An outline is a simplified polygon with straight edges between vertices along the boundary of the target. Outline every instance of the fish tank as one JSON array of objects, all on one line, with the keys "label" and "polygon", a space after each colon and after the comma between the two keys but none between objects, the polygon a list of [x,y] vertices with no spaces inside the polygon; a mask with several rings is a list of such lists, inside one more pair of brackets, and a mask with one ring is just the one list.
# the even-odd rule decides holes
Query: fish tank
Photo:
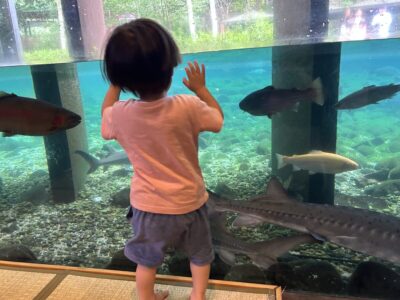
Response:
[{"label": "fish tank", "polygon": [[[6,0],[2,6],[0,24],[0,90],[8,94],[43,100],[81,116],[79,125],[53,133],[31,134],[9,133],[1,126],[4,136],[0,142],[0,259],[38,263],[135,271],[135,265],[123,255],[124,244],[133,234],[126,217],[129,203],[129,189],[133,169],[118,142],[103,140],[100,133],[100,109],[108,84],[101,75],[102,50],[108,34],[118,25],[142,17],[155,19],[171,31],[183,54],[183,62],[175,69],[170,94],[189,93],[182,83],[186,62],[196,60],[206,65],[207,84],[226,115],[221,133],[202,133],[199,138],[199,160],[213,209],[210,218],[216,258],[212,265],[210,278],[245,282],[268,283],[282,286],[284,293],[326,294],[342,297],[400,299],[400,108],[400,1],[334,1],[156,0],[36,1]],[[157,273],[190,277],[187,258],[182,254],[171,250]],[[0,116],[7,121],[8,107],[0,97]],[[0,120],[12,129],[21,125]],[[35,124],[44,123],[43,117],[36,117]],[[123,94],[122,99],[133,98],[128,94]]]}]

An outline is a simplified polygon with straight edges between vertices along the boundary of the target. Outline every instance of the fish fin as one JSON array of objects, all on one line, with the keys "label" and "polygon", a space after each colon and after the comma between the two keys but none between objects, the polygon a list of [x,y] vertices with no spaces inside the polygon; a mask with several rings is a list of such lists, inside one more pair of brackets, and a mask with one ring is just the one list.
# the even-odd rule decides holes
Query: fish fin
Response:
[{"label": "fish fin", "polygon": [[293,178],[292,173],[285,181],[284,179],[283,186],[286,191],[289,187],[291,183]]},{"label": "fish fin", "polygon": [[225,263],[229,265],[234,265],[236,261],[235,258],[235,254],[229,251],[222,249],[221,249],[217,251],[219,258]]},{"label": "fish fin", "polygon": [[271,120],[272,114],[267,114],[268,118],[270,118]]},{"label": "fish fin", "polygon": [[11,97],[20,97],[16,95],[17,94],[11,93],[7,93],[3,91],[0,91],[0,99]]},{"label": "fish fin", "polygon": [[265,223],[265,220],[262,218],[256,216],[250,215],[238,215],[240,216],[236,217],[232,224],[233,227],[249,226],[250,227],[259,225]]},{"label": "fish fin", "polygon": [[295,165],[293,165],[293,170],[296,171],[300,171],[301,169],[301,168]]},{"label": "fish fin", "polygon": [[324,101],[324,99],[322,83],[320,78],[318,77],[312,82],[311,87],[313,89],[315,98],[314,96],[313,102],[323,107],[325,99]]},{"label": "fish fin", "polygon": [[271,265],[277,262],[277,259],[266,254],[264,254],[264,252],[267,253],[269,253],[268,252],[261,248],[259,253],[254,253],[256,254],[251,253],[247,254],[254,264],[260,268],[264,269],[268,269]]},{"label": "fish fin", "polygon": [[[291,250],[302,244],[314,243],[318,242],[312,235],[308,234],[296,234],[296,235],[284,237],[281,237],[270,240],[259,242],[254,243],[257,255],[249,255],[255,264],[263,268],[267,268],[273,263],[277,261],[277,258]],[[266,255],[261,253],[269,253]]]},{"label": "fish fin", "polygon": [[317,150],[312,150],[308,153],[311,154],[321,154],[325,152],[318,150]]},{"label": "fish fin", "polygon": [[2,135],[4,136],[2,137],[10,137],[15,135],[15,134],[9,131],[5,132],[4,131]]},{"label": "fish fin", "polygon": [[280,169],[287,165],[287,161],[286,163],[285,158],[286,158],[288,157],[277,153],[276,152],[277,165],[277,169]]},{"label": "fish fin", "polygon": [[351,236],[334,236],[336,237],[332,238],[333,241],[338,242],[341,244],[348,244],[353,242],[357,240],[357,237]]},{"label": "fish fin", "polygon": [[368,89],[376,87],[376,85],[371,85],[369,86],[363,87],[362,90],[367,89]]},{"label": "fish fin", "polygon": [[103,146],[103,150],[104,149],[110,154],[116,153],[117,151],[115,148],[110,145],[107,144]]},{"label": "fish fin", "polygon": [[9,96],[11,95],[3,91],[0,91],[0,99],[4,98],[8,96]]},{"label": "fish fin", "polygon": [[90,167],[88,171],[87,170],[87,174],[94,172],[100,165],[100,160],[93,156],[83,151],[78,150],[74,152],[79,155],[85,160],[89,163]]},{"label": "fish fin", "polygon": [[311,230],[307,228],[306,228],[310,235],[315,239],[319,241],[324,242],[328,241],[328,239],[324,236]]},{"label": "fish fin", "polygon": [[271,85],[266,87],[262,90],[264,91],[268,91],[275,90],[275,88]]},{"label": "fish fin", "polygon": [[279,180],[275,177],[271,177],[271,178],[267,185],[266,191],[266,195],[269,199],[267,200],[270,202],[280,202],[289,201],[291,202],[296,201],[292,198],[291,198],[282,185]]}]

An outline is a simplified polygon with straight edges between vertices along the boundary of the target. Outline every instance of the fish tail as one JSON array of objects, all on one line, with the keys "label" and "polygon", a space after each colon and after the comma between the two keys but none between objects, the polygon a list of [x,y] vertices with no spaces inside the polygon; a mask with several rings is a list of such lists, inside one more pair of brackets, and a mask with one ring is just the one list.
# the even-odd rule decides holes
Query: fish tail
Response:
[{"label": "fish tail", "polygon": [[100,161],[95,157],[83,151],[78,150],[74,152],[81,156],[85,161],[89,163],[90,167],[88,171],[87,170],[87,174],[94,172],[100,165]]},{"label": "fish tail", "polygon": [[250,253],[252,254],[247,254],[254,264],[263,269],[267,269],[273,264],[277,262],[277,260],[275,257],[271,257],[267,254],[264,254],[265,251],[266,250],[261,248],[259,253],[254,253],[256,254]]},{"label": "fish tail", "polygon": [[281,169],[282,168],[288,164],[286,160],[285,161],[286,156],[276,153],[277,163],[277,169]]},{"label": "fish tail", "polygon": [[320,78],[318,77],[312,82],[311,86],[313,93],[313,95],[314,97],[312,101],[321,106],[325,105],[324,104],[324,99],[322,83]]}]

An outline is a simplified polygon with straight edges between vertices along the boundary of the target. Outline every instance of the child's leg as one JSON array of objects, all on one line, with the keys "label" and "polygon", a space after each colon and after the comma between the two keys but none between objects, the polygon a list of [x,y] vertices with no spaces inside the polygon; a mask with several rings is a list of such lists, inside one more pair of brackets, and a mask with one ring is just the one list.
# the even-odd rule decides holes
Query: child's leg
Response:
[{"label": "child's leg", "polygon": [[142,265],[138,265],[136,271],[136,283],[138,298],[140,300],[160,300],[164,299],[168,297],[168,291],[163,291],[159,293],[154,293],[154,286],[156,274],[156,268],[150,268]]},{"label": "child's leg", "polygon": [[192,300],[205,300],[205,294],[207,287],[210,270],[210,264],[200,266],[190,262],[191,274],[192,272],[193,287],[190,298]]}]

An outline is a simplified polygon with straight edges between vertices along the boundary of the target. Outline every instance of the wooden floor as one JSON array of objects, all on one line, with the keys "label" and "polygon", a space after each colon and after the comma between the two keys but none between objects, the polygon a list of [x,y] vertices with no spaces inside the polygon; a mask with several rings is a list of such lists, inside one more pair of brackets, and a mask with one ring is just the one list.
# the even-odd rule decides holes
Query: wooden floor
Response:
[{"label": "wooden floor", "polygon": [[[0,300],[27,300],[31,299],[38,300],[42,299],[85,300],[115,300],[136,299],[135,292],[135,273],[131,272],[95,269],[35,264],[0,261]],[[211,280],[207,292],[207,299],[214,300],[281,300],[281,290],[278,286]],[[188,299],[190,291],[191,278],[157,275],[157,288],[169,291],[170,295],[168,299],[175,300]]]}]

